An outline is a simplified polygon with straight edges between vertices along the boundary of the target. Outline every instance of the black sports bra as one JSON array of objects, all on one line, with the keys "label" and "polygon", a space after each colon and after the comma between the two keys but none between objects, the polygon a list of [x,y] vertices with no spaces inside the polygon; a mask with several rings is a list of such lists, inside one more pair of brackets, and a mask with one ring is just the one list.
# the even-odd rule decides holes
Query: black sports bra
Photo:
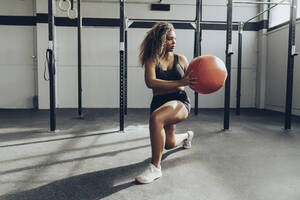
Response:
[{"label": "black sports bra", "polygon": [[184,75],[184,70],[182,66],[178,63],[178,55],[174,54],[174,63],[172,69],[166,70],[162,70],[159,63],[157,65],[155,69],[156,74],[156,78],[164,80],[180,80]]}]

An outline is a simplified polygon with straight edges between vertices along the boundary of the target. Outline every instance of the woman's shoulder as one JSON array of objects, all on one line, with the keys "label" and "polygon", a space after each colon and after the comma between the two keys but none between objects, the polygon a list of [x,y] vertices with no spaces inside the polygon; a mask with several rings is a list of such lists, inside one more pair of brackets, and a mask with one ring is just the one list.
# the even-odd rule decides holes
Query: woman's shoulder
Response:
[{"label": "woman's shoulder", "polygon": [[187,64],[188,62],[187,58],[183,55],[181,54],[176,54],[178,58],[178,62],[181,64]]},{"label": "woman's shoulder", "polygon": [[147,68],[151,68],[156,67],[157,63],[156,61],[152,59],[148,59],[145,63],[145,67]]}]

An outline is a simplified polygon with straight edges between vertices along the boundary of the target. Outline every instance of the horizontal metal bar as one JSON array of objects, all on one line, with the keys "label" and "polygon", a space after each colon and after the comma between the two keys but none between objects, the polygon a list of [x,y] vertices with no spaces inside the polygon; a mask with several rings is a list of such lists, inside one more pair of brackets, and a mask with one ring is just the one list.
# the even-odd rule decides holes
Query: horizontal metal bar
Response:
[{"label": "horizontal metal bar", "polygon": [[[207,24],[212,25],[210,24],[215,25],[226,25],[227,23],[226,22],[222,22],[208,21],[203,21],[199,23],[202,24]],[[232,22],[233,25],[239,25],[239,22]]]},{"label": "horizontal metal bar", "polygon": [[[158,0],[151,0],[153,1],[147,0],[125,0],[125,4],[145,4],[150,5],[152,3],[158,3]],[[83,0],[84,2],[95,3],[107,3],[109,4],[114,3],[118,3],[121,1],[119,0]],[[195,3],[188,2],[184,3],[179,3],[173,2],[170,4],[175,5],[195,5]],[[77,0],[74,0],[74,2],[77,2]]]},{"label": "horizontal metal bar", "polygon": [[178,23],[195,23],[195,20],[176,20],[160,19],[137,19],[129,18],[128,21],[135,22],[163,22]]},{"label": "horizontal metal bar", "polygon": [[[188,23],[188,24],[192,23],[196,23],[196,21],[194,20],[180,20],[158,19],[128,19],[128,22],[162,22],[179,23]],[[222,22],[208,21],[201,21],[200,24],[210,24],[223,25],[227,24],[226,22]],[[237,25],[240,23],[234,22],[233,21],[233,25]]]},{"label": "horizontal metal bar", "polygon": [[258,2],[250,1],[233,1],[233,3],[238,4],[262,4],[275,5],[273,4],[278,5],[289,5],[292,3],[288,2],[277,3],[275,2],[260,2],[256,1]]},{"label": "horizontal metal bar", "polygon": [[251,18],[245,22],[243,23],[245,24],[256,18],[261,15],[270,10],[279,5],[285,1],[287,0],[283,0],[273,5],[267,9],[259,13],[255,16]]}]

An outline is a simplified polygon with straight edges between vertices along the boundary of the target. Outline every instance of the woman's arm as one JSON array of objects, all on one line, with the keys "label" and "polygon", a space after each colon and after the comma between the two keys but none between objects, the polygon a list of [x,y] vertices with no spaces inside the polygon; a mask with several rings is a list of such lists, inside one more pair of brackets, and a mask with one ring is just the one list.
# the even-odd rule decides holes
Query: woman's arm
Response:
[{"label": "woman's arm", "polygon": [[178,55],[178,61],[180,65],[184,68],[184,72],[186,72],[187,69],[189,64],[188,61],[185,56],[181,55]]},{"label": "woman's arm", "polygon": [[156,63],[153,61],[148,61],[145,66],[145,82],[148,88],[155,88],[168,89],[172,89],[188,85],[192,83],[193,81],[194,80],[189,77],[190,73],[185,75],[182,79],[178,80],[171,81],[158,79],[156,77],[155,71]]}]

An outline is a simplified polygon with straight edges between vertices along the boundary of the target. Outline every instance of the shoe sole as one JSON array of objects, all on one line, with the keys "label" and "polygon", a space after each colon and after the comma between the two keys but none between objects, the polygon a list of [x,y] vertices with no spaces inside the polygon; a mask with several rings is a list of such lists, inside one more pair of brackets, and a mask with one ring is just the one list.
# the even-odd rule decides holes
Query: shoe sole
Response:
[{"label": "shoe sole", "polygon": [[191,146],[183,146],[184,149],[191,149],[193,147]]},{"label": "shoe sole", "polygon": [[156,180],[160,178],[162,176],[158,177],[149,182],[144,182],[137,179],[135,179],[136,182],[142,184],[147,184],[151,183]]}]

